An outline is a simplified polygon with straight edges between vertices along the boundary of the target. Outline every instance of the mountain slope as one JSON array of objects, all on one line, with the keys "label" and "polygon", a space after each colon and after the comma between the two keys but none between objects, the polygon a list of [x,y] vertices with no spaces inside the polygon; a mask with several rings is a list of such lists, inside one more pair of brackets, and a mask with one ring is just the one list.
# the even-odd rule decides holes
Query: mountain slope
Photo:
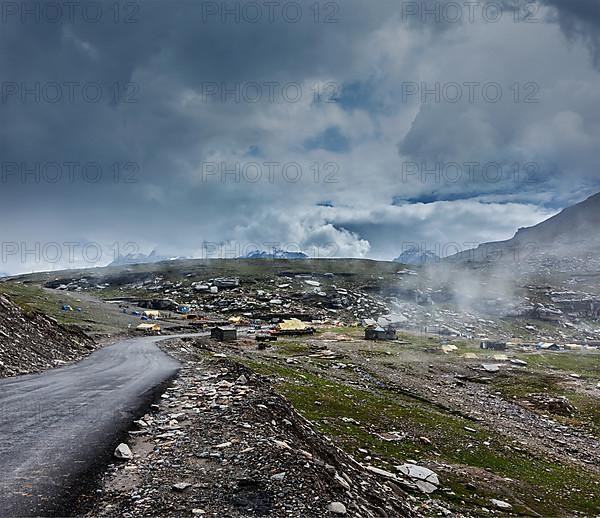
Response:
[{"label": "mountain slope", "polygon": [[460,262],[471,261],[478,262],[493,261],[501,257],[521,260],[538,256],[571,257],[585,255],[600,250],[600,192],[573,206],[566,208],[554,216],[532,227],[520,228],[510,240],[484,243],[475,249],[467,251],[445,258],[448,262]]},{"label": "mountain slope", "polygon": [[585,245],[600,240],[600,234],[597,229],[600,224],[600,192],[583,201],[565,209],[558,214],[532,227],[519,229],[512,240],[523,242],[532,241],[542,244],[576,244],[581,243]]},{"label": "mountain slope", "polygon": [[402,253],[398,257],[394,259],[394,262],[410,265],[417,265],[434,263],[440,261],[439,256],[435,252],[428,250],[421,251],[416,248],[410,248]]},{"label": "mountain slope", "polygon": [[187,259],[184,257],[171,257],[159,255],[156,250],[152,250],[149,255],[141,252],[129,254],[120,255],[112,262],[107,266],[118,266],[138,264],[148,264],[183,259]]}]

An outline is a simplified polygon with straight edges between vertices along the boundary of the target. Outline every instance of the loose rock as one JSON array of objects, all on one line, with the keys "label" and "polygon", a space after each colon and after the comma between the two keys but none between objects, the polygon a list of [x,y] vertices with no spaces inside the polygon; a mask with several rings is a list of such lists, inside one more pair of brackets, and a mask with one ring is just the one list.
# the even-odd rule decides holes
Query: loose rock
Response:
[{"label": "loose rock", "polygon": [[347,512],[346,506],[343,503],[339,502],[332,502],[327,507],[328,511],[334,514],[339,515],[345,515]]},{"label": "loose rock", "polygon": [[128,445],[122,443],[117,446],[117,447],[114,452],[114,456],[119,459],[125,460],[129,460],[133,459],[133,454]]},{"label": "loose rock", "polygon": [[496,507],[500,509],[507,510],[512,509],[512,505],[511,504],[501,500],[491,499],[491,503]]}]

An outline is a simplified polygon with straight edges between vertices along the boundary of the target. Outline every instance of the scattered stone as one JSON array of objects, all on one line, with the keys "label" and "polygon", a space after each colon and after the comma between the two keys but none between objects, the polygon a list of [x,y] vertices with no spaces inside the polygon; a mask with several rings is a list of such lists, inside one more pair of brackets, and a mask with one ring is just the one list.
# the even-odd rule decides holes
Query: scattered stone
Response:
[{"label": "scattered stone", "polygon": [[338,515],[346,515],[347,511],[346,507],[343,503],[339,502],[332,502],[327,506],[327,510],[331,513]]},{"label": "scattered stone", "polygon": [[343,487],[348,491],[352,488],[351,487],[348,482],[337,473],[334,475],[334,479]]},{"label": "scattered stone", "polygon": [[527,364],[527,362],[523,360],[517,359],[511,359],[510,362],[511,363],[515,365],[522,366],[526,366]]},{"label": "scattered stone", "polygon": [[181,492],[185,491],[187,488],[191,487],[191,483],[181,482],[172,485],[172,489],[176,491]]},{"label": "scattered stone", "polygon": [[378,437],[385,441],[389,442],[393,442],[400,441],[404,439],[405,435],[399,432],[384,432],[376,435],[378,436]]},{"label": "scattered stone", "polygon": [[274,444],[280,448],[290,450],[292,449],[287,442],[274,439],[273,442]]},{"label": "scattered stone", "polygon": [[125,460],[129,460],[133,459],[133,454],[128,445],[122,443],[117,446],[117,447],[114,452],[114,456],[119,459]]},{"label": "scattered stone", "polygon": [[414,483],[422,493],[428,494],[433,493],[439,487],[427,481],[417,480],[414,481]]},{"label": "scattered stone", "polygon": [[495,364],[482,364],[482,367],[486,372],[495,373],[499,372],[499,365]]},{"label": "scattered stone", "polygon": [[396,469],[405,476],[409,478],[421,491],[427,494],[434,492],[438,488],[440,483],[437,474],[428,468],[412,464],[404,464],[396,467]]},{"label": "scattered stone", "polygon": [[491,503],[497,508],[499,509],[508,510],[512,509],[512,505],[511,504],[504,501],[495,499],[490,499]]},{"label": "scattered stone", "polygon": [[387,478],[393,479],[397,479],[396,475],[390,472],[374,466],[369,465],[365,467],[373,473]]},{"label": "scattered stone", "polygon": [[574,415],[577,409],[573,406],[568,398],[564,396],[553,396],[543,393],[536,393],[527,395],[527,402],[534,406],[536,408],[552,414],[558,415],[566,417],[570,417]]}]

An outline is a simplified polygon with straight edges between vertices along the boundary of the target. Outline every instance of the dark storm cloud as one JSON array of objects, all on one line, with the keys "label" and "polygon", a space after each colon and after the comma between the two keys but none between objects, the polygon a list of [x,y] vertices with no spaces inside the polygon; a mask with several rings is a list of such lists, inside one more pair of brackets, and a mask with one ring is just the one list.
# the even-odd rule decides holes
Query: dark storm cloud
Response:
[{"label": "dark storm cloud", "polygon": [[595,0],[543,0],[544,4],[556,8],[558,12],[558,21],[563,31],[571,38],[581,38],[589,46],[593,56],[594,65],[600,68],[600,3]]},{"label": "dark storm cloud", "polygon": [[[315,23],[313,1],[300,2],[303,16],[294,24],[277,11],[270,22],[265,8],[258,23],[221,16],[221,5],[234,6],[238,2],[158,1],[141,1],[133,23],[123,23],[126,3],[102,2],[103,15],[97,23],[86,22],[80,14],[53,23],[10,16],[3,19],[0,32],[0,71],[2,79],[0,155],[3,164],[0,203],[13,222],[2,222],[3,240],[135,240],[146,253],[154,246],[174,255],[194,255],[204,240],[261,242],[274,239],[311,245],[318,241],[335,241],[343,255],[393,256],[382,237],[398,222],[411,221],[411,240],[421,232],[439,239],[440,216],[458,233],[464,233],[479,209],[493,236],[504,235],[515,225],[532,222],[547,214],[529,202],[547,203],[543,189],[508,183],[438,181],[435,185],[402,176],[403,162],[410,161],[535,161],[544,165],[539,174],[548,190],[554,189],[567,169],[578,179],[594,168],[599,116],[596,72],[589,71],[576,43],[570,56],[554,23],[527,30],[516,24],[452,23],[444,19],[423,23],[402,11],[408,2],[347,0],[337,3],[336,23],[322,23],[331,13],[327,2],[318,3],[319,21]],[[451,81],[537,81],[544,102],[537,105],[438,103],[424,107],[402,99],[404,82]],[[279,176],[273,181],[236,181],[221,170],[207,177],[205,165],[228,168],[272,161],[302,164],[303,178],[296,182]],[[547,1],[558,9],[560,26],[567,34],[589,35],[598,13],[591,3]],[[434,191],[436,200],[456,199],[458,218],[448,218],[451,208],[428,202],[426,226],[422,207],[393,207],[394,201],[428,199]],[[487,204],[513,200],[519,220],[506,214],[507,208],[477,205],[486,196],[498,196]],[[252,85],[237,102],[231,91],[253,84],[262,86],[262,98],[254,103]],[[302,100],[291,102],[282,88],[288,82],[302,89]],[[54,102],[53,82],[61,86],[62,98]],[[272,101],[266,83],[277,83]],[[415,2],[430,9],[440,2]],[[114,22],[114,5],[120,10],[119,22]],[[54,182],[58,163],[62,177]]]},{"label": "dark storm cloud", "polygon": [[[201,2],[141,3],[136,24],[114,23],[108,13],[112,4],[103,4],[105,16],[97,23],[86,23],[76,16],[76,23],[70,23],[64,18],[58,23],[20,23],[9,17],[0,36],[0,68],[6,89],[6,101],[1,107],[4,122],[0,144],[0,154],[5,161],[50,162],[98,162],[105,166],[132,161],[139,165],[144,181],[164,181],[185,161],[197,161],[220,129],[214,108],[242,117],[258,109],[246,103],[236,104],[231,95],[225,103],[212,103],[219,95],[209,97],[210,102],[196,105],[193,113],[177,106],[185,90],[201,95],[209,86],[221,90],[235,88],[235,82],[296,82],[325,73],[335,75],[342,74],[352,61],[360,41],[385,15],[385,6],[357,19],[349,2],[344,6],[344,23],[318,24],[312,21],[308,2],[303,3],[303,17],[298,23],[288,23],[277,13],[274,24],[264,15],[259,23],[236,23],[230,15],[223,24],[217,16],[207,16]],[[45,102],[45,98],[55,95],[53,89],[43,90],[51,81],[61,85],[63,100],[56,103]],[[98,103],[85,99],[86,93],[80,90],[88,85],[87,97],[94,97],[96,84],[102,89],[102,96]],[[24,91],[36,84],[42,85],[42,101]],[[74,83],[74,102],[65,102],[69,86],[64,83]],[[11,188],[36,194],[30,183]],[[66,193],[73,194],[78,187],[60,182]],[[79,194],[100,190],[105,181],[83,190]],[[127,186],[112,195],[130,196]],[[18,92],[11,94],[10,84],[15,84]],[[7,203],[11,198],[10,193],[3,189]]]},{"label": "dark storm cloud", "polygon": [[[102,3],[104,15],[98,23],[88,23],[77,13],[73,22],[64,16],[57,22],[7,16],[0,33],[0,69],[3,78],[2,127],[0,131],[0,153],[3,165],[0,201],[19,223],[3,230],[5,239],[55,239],[76,236],[131,239],[146,243],[181,246],[182,238],[172,233],[174,223],[184,233],[187,247],[196,249],[204,239],[225,239],[233,225],[219,216],[225,207],[235,207],[242,222],[256,216],[274,189],[283,188],[293,197],[293,185],[241,185],[229,182],[192,182],[205,160],[224,160],[223,149],[234,151],[233,160],[240,149],[259,147],[268,135],[253,121],[266,108],[289,107],[277,86],[275,102],[250,103],[219,99],[219,93],[202,100],[206,88],[235,89],[237,83],[289,82],[303,86],[305,99],[312,94],[306,79],[323,75],[343,77],[354,61],[362,39],[382,23],[393,2],[382,2],[379,8],[358,14],[358,2],[346,2],[338,23],[321,23],[330,10],[319,4],[321,20],[316,24],[310,2],[302,2],[302,18],[294,24],[277,11],[272,23],[264,12],[260,23],[237,22],[231,17],[205,16],[203,2],[142,2],[134,23],[114,23],[111,8],[115,3]],[[284,161],[286,149],[265,155],[266,160]],[[143,222],[152,218],[152,230]]]}]

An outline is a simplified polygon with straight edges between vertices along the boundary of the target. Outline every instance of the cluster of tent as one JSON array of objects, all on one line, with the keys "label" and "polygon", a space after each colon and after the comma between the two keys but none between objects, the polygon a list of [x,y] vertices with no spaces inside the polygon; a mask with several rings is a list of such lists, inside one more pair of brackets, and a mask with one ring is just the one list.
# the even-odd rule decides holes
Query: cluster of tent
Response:
[{"label": "cluster of tent", "polygon": [[62,310],[65,311],[73,311],[80,312],[82,311],[80,307],[73,308],[72,306],[65,304],[62,306]]}]

